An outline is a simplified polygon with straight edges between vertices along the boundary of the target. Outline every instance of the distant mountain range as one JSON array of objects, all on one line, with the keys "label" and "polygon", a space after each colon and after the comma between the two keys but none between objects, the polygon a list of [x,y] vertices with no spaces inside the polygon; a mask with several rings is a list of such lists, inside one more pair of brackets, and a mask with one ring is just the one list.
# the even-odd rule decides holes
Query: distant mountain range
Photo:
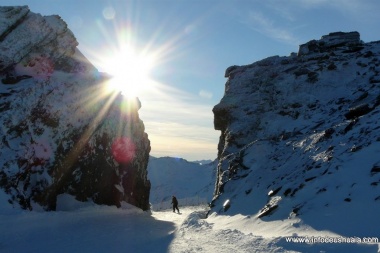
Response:
[{"label": "distant mountain range", "polygon": [[158,158],[150,156],[148,166],[148,177],[151,183],[150,199],[150,203],[154,206],[171,200],[172,195],[175,195],[180,201],[180,205],[186,205],[184,202],[198,199],[203,202],[211,202],[215,186],[216,167],[217,163],[216,161],[213,162],[209,160],[190,162],[182,158],[164,157]]}]

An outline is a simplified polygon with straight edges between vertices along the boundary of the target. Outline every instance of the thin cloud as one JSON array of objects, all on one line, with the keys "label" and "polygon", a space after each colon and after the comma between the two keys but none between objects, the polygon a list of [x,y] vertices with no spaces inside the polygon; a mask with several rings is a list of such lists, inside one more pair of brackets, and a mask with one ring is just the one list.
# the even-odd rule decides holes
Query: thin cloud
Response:
[{"label": "thin cloud", "polygon": [[294,34],[293,34],[288,30],[282,27],[277,26],[274,21],[275,20],[270,19],[266,16],[264,16],[261,12],[255,11],[249,11],[248,17],[247,18],[245,22],[250,28],[267,36],[275,39],[283,41],[290,44],[298,44],[299,41]]},{"label": "thin cloud", "polygon": [[156,156],[162,156],[185,157],[190,160],[213,159],[217,157],[217,148],[216,141],[220,133],[217,131],[212,131],[212,128],[199,126],[200,125],[190,125],[172,122],[150,122],[148,127],[152,127],[148,132],[152,148],[151,155]]},{"label": "thin cloud", "polygon": [[142,100],[142,107],[139,112],[141,118],[144,122],[145,128],[151,142],[152,149],[151,154],[154,156],[172,156],[185,157],[192,160],[216,158],[217,153],[216,149],[220,132],[214,130],[213,123],[212,105],[198,103],[200,97],[162,84],[157,84],[156,89],[150,93],[146,93]]},{"label": "thin cloud", "polygon": [[299,8],[303,9],[310,10],[317,8],[322,8],[331,9],[335,11],[339,12],[356,19],[371,21],[374,17],[378,17],[378,12],[380,5],[379,0],[371,0],[367,1],[359,0],[310,0],[306,1],[302,0],[290,0],[287,4],[288,10],[290,11],[295,8]]},{"label": "thin cloud", "polygon": [[292,45],[299,45],[300,41],[297,36],[294,35],[292,31],[300,25],[293,26],[296,19],[291,10],[289,10],[288,5],[282,3],[289,3],[284,1],[269,0],[265,1],[257,0],[253,0],[248,3],[247,1],[238,1],[243,4],[238,6],[236,3],[232,4],[231,3],[225,6],[226,10],[226,14],[230,15],[235,18],[235,20],[248,28],[273,39]]},{"label": "thin cloud", "polygon": [[290,0],[286,1],[272,0],[263,1],[253,0],[250,4],[255,3],[254,7],[248,7],[243,10],[232,6],[233,10],[229,12],[236,17],[242,24],[255,31],[266,36],[285,43],[293,45],[298,45],[303,42],[296,32],[308,25],[299,21],[299,17],[310,11],[310,15],[314,15],[314,10],[329,10],[343,15],[352,20],[362,23],[370,23],[377,22],[378,12],[380,5],[379,0],[369,0],[367,1],[357,0]]},{"label": "thin cloud", "polygon": [[203,98],[210,99],[213,97],[213,93],[210,92],[205,90],[200,90],[199,92],[199,96]]}]

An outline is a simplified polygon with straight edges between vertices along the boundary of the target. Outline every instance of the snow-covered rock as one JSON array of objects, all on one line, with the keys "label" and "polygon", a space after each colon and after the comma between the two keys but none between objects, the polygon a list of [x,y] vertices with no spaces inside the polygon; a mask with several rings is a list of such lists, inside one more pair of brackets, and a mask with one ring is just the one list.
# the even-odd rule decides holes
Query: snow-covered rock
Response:
[{"label": "snow-covered rock", "polygon": [[313,40],[301,45],[300,45],[298,54],[299,56],[314,53],[322,52],[331,51],[332,48],[337,47],[350,47],[354,49],[360,50],[360,34],[357,32],[350,32],[346,33],[342,32],[335,32],[327,35],[322,36],[320,40]]},{"label": "snow-covered rock", "polygon": [[[329,230],[345,236],[379,236],[380,220],[375,218],[380,211],[380,175],[379,171],[380,153],[380,41],[365,43],[360,41],[359,33],[333,33],[323,37],[318,41],[313,41],[300,46],[300,54],[287,57],[273,56],[246,66],[232,66],[226,70],[226,81],[224,98],[213,108],[215,129],[222,130],[218,150],[219,163],[215,193],[211,212],[254,216],[265,221],[299,218],[305,223],[317,230]],[[224,213],[223,204],[226,200],[230,200],[230,208]]]},{"label": "snow-covered rock", "polygon": [[107,77],[98,71],[80,52],[77,48],[78,43],[64,21],[58,16],[43,16],[31,12],[27,6],[20,7],[0,7],[0,129],[1,133],[0,148],[0,186],[8,195],[10,204],[29,210],[40,205],[49,210],[56,210],[57,195],[70,194],[80,201],[91,200],[98,204],[116,205],[120,206],[121,201],[125,201],[145,210],[149,208],[149,197],[150,183],[147,177],[147,166],[150,149],[150,143],[138,114],[140,103],[137,99],[128,99],[114,92],[107,91]]}]

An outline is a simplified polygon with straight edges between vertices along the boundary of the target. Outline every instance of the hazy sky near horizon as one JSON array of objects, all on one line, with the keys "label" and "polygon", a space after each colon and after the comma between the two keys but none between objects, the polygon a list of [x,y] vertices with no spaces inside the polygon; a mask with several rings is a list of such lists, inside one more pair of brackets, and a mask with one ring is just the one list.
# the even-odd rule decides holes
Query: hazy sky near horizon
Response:
[{"label": "hazy sky near horizon", "polygon": [[225,81],[224,74],[226,68],[232,65],[246,65],[273,55],[287,56],[292,52],[297,52],[299,45],[332,32],[341,31],[359,31],[364,42],[380,40],[380,1],[376,0],[209,0],[35,0],[0,0],[1,5],[28,5],[32,12],[48,15],[58,14],[65,20],[79,42],[79,50],[101,71],[107,71],[110,67],[105,59],[112,53],[116,52],[126,43],[136,54],[152,59],[149,74],[151,85],[146,85],[138,95],[141,101],[140,117],[143,121],[152,146],[151,155],[158,157],[165,156],[181,157],[189,160],[216,159],[220,132],[214,130],[212,109],[223,97]]}]

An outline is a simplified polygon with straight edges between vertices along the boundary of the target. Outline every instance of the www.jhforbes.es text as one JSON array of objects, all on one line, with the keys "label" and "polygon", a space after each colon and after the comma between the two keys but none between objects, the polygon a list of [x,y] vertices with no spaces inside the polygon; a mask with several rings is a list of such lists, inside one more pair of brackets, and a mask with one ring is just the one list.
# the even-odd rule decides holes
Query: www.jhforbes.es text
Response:
[{"label": "www.jhforbes.es text", "polygon": [[313,244],[316,243],[356,243],[354,244],[362,243],[371,244],[375,243],[379,243],[379,241],[378,237],[361,237],[363,238],[357,237],[331,237],[327,236],[323,237],[324,236],[310,237],[307,236],[303,237],[286,237],[286,242],[301,243]]}]

